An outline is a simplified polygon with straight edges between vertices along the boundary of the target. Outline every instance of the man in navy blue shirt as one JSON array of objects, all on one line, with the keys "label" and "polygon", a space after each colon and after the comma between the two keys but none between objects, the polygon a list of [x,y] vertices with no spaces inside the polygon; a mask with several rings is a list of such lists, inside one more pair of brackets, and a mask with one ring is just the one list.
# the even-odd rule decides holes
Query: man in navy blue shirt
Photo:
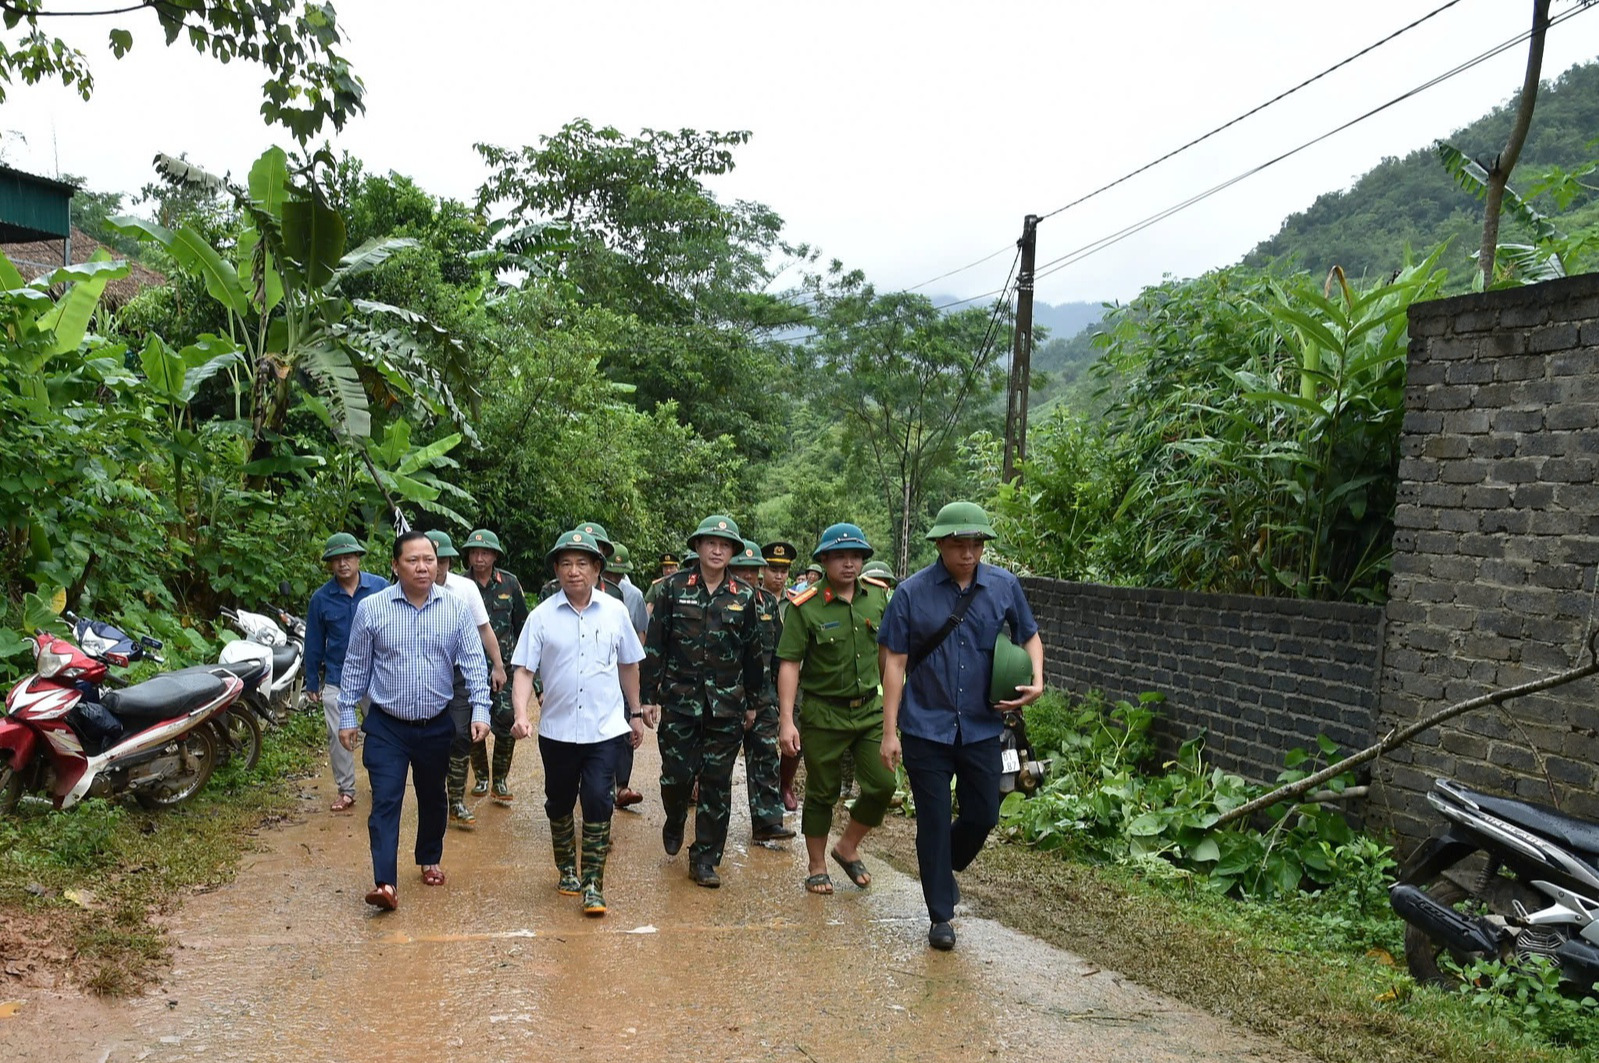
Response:
[{"label": "man in navy blue shirt", "polygon": [[322,558],[331,578],[312,594],[306,613],[305,666],[305,694],[310,701],[323,703],[329,741],[329,756],[338,795],[330,810],[346,811],[355,804],[354,755],[339,742],[339,695],[350,627],[358,602],[388,585],[382,577],[361,571],[361,557],[367,552],[352,535],[341,531],[328,538]]},{"label": "man in navy blue shirt", "polygon": [[[973,503],[955,502],[940,510],[927,538],[936,543],[940,559],[903,581],[889,602],[879,635],[884,714],[881,760],[892,770],[903,757],[916,806],[918,866],[930,920],[929,945],[944,951],[954,947],[955,935],[951,922],[959,893],[952,872],[968,867],[999,819],[1002,713],[1032,703],[1043,691],[1043,650],[1036,623],[1017,579],[1009,572],[981,563],[984,545],[995,536],[985,512]],[[995,641],[1003,631],[1027,653],[1032,665],[1032,683],[1016,686],[1016,698],[989,705]],[[959,805],[959,817],[951,821],[951,779]],[[965,601],[965,613],[952,629],[947,625]]]}]

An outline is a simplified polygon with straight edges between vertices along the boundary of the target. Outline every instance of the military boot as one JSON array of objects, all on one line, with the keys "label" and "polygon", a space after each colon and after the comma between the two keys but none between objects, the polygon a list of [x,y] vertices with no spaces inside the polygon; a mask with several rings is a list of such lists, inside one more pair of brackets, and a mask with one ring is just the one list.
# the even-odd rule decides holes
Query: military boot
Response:
[{"label": "military boot", "polygon": [[[575,818],[570,814],[558,819],[552,819],[550,823],[554,861],[559,874],[557,889],[560,894],[571,896],[579,895],[584,888],[577,875],[577,856]],[[585,825],[585,846],[588,844]]]},{"label": "military boot", "polygon": [[449,801],[449,822],[456,827],[470,830],[475,828],[476,820],[475,815],[463,800],[457,799]]},{"label": "military boot", "polygon": [[463,753],[458,756],[453,754],[450,759],[446,779],[447,796],[453,810],[455,805],[460,804],[464,801],[470,759],[468,754]]},{"label": "military boot", "polygon": [[584,822],[582,844],[582,871],[581,878],[584,915],[597,917],[605,915],[607,909],[603,895],[604,873],[611,842],[611,821],[596,823]]},{"label": "military boot", "polygon": [[486,741],[473,742],[471,748],[470,759],[475,782],[471,791],[472,795],[481,797],[488,792],[490,783],[490,769]]},{"label": "military boot", "polygon": [[511,803],[514,797],[508,785],[508,777],[514,754],[516,739],[510,736],[497,737],[494,742],[493,763],[493,785],[492,796],[494,800],[504,803]]}]

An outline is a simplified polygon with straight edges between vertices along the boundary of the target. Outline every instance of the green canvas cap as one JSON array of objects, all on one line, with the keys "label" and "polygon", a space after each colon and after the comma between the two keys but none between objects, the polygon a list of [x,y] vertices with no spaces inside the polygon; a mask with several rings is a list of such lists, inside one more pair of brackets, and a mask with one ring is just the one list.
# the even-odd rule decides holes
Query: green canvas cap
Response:
[{"label": "green canvas cap", "polygon": [[434,543],[437,556],[441,558],[452,558],[459,557],[459,553],[455,548],[450,536],[442,531],[429,531],[424,534],[428,539]]},{"label": "green canvas cap", "polygon": [[734,554],[729,563],[731,567],[748,568],[762,568],[766,565],[760,547],[751,540],[744,540],[743,548]]},{"label": "green canvas cap", "polygon": [[990,540],[997,538],[987,515],[980,506],[969,502],[952,502],[941,508],[936,516],[933,527],[927,532],[925,538],[934,541],[948,537],[979,538]]},{"label": "green canvas cap", "polygon": [[343,531],[330,536],[326,543],[322,558],[324,562],[339,556],[352,554],[363,555],[368,551],[349,533]]},{"label": "green canvas cap", "polygon": [[633,572],[633,567],[630,562],[630,553],[627,547],[621,543],[613,542],[613,553],[606,567],[607,571],[626,574]]},{"label": "green canvas cap", "polygon": [[990,704],[1013,700],[1018,696],[1015,687],[1023,685],[1031,685],[1033,678],[1032,662],[1025,650],[1015,644],[1005,633],[1001,632],[996,640],[993,656],[993,671],[989,693]]},{"label": "green canvas cap", "polygon": [[464,543],[464,549],[470,550],[475,548],[492,550],[497,554],[503,556],[505,552],[496,534],[488,529],[473,530]]},{"label": "green canvas cap", "polygon": [[600,548],[607,558],[611,557],[614,551],[614,544],[605,528],[597,522],[586,521],[579,524],[574,530],[579,530],[593,537]]},{"label": "green canvas cap", "polygon": [[722,538],[734,544],[735,553],[743,549],[744,540],[735,521],[726,515],[716,514],[704,519],[693,534],[686,540],[690,551],[696,550],[698,542],[701,538],[709,536]]},{"label": "green canvas cap", "polygon": [[576,551],[592,555],[600,561],[602,570],[607,566],[607,557],[596,537],[579,529],[574,529],[563,534],[547,554],[546,561],[553,568],[560,554],[571,551]]}]

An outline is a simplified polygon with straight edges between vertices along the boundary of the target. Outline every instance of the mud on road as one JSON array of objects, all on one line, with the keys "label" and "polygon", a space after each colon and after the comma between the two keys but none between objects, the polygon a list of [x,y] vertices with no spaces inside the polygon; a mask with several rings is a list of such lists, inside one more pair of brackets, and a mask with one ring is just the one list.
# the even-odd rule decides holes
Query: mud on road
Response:
[{"label": "mud on road", "polygon": [[[415,825],[410,809],[402,828],[400,909],[381,915],[361,900],[370,883],[364,788],[354,814],[330,814],[331,786],[325,778],[306,792],[300,818],[273,831],[228,887],[188,899],[168,924],[175,944],[173,967],[160,987],[135,1000],[114,1003],[49,992],[26,993],[0,1022],[0,1050],[8,1061],[431,1061],[586,1057],[613,1060],[799,1061],[1059,1059],[1090,1061],[1298,1061],[1297,1054],[963,909],[956,922],[961,942],[952,954],[930,951],[918,884],[863,848],[876,881],[862,892],[834,874],[840,892],[829,898],[805,893],[803,844],[772,849],[748,844],[748,817],[737,809],[719,891],[688,881],[684,854],[669,860],[661,849],[659,799],[648,787],[642,813],[618,812],[606,887],[609,916],[586,919],[576,898],[557,895],[535,749],[527,742],[517,757],[512,807],[478,803],[475,831],[450,830],[444,857],[448,885],[429,889],[406,864]],[[637,758],[636,785],[655,779],[658,761],[649,740]],[[744,794],[741,774],[735,778],[735,804]]]}]

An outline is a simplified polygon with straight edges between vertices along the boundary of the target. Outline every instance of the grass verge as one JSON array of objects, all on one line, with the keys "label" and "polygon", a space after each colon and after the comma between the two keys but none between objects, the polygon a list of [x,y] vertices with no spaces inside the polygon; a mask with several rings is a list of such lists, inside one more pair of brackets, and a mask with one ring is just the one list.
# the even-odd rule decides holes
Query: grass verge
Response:
[{"label": "grass verge", "polygon": [[[1181,875],[1144,876],[1131,868],[1077,863],[1015,844],[995,842],[961,878],[962,897],[978,913],[1067,950],[1185,1002],[1249,1027],[1328,1063],[1512,1063],[1591,1063],[1599,1058],[1595,1049],[1549,1048],[1463,998],[1415,986],[1404,969],[1397,919],[1339,928],[1336,920],[1311,920],[1293,904],[1250,904],[1218,897]],[[873,839],[875,848],[902,870],[915,874],[914,820],[891,816]]]},{"label": "grass verge", "polygon": [[181,808],[149,813],[131,803],[93,799],[60,813],[43,801],[24,800],[15,813],[0,821],[0,986],[45,987],[72,985],[103,995],[134,994],[155,979],[168,960],[168,936],[155,920],[188,893],[212,888],[230,879],[260,827],[283,818],[294,806],[299,780],[315,767],[326,734],[320,713],[294,715],[283,728],[267,734],[260,763],[247,773],[236,763],[220,767],[199,795]]}]

